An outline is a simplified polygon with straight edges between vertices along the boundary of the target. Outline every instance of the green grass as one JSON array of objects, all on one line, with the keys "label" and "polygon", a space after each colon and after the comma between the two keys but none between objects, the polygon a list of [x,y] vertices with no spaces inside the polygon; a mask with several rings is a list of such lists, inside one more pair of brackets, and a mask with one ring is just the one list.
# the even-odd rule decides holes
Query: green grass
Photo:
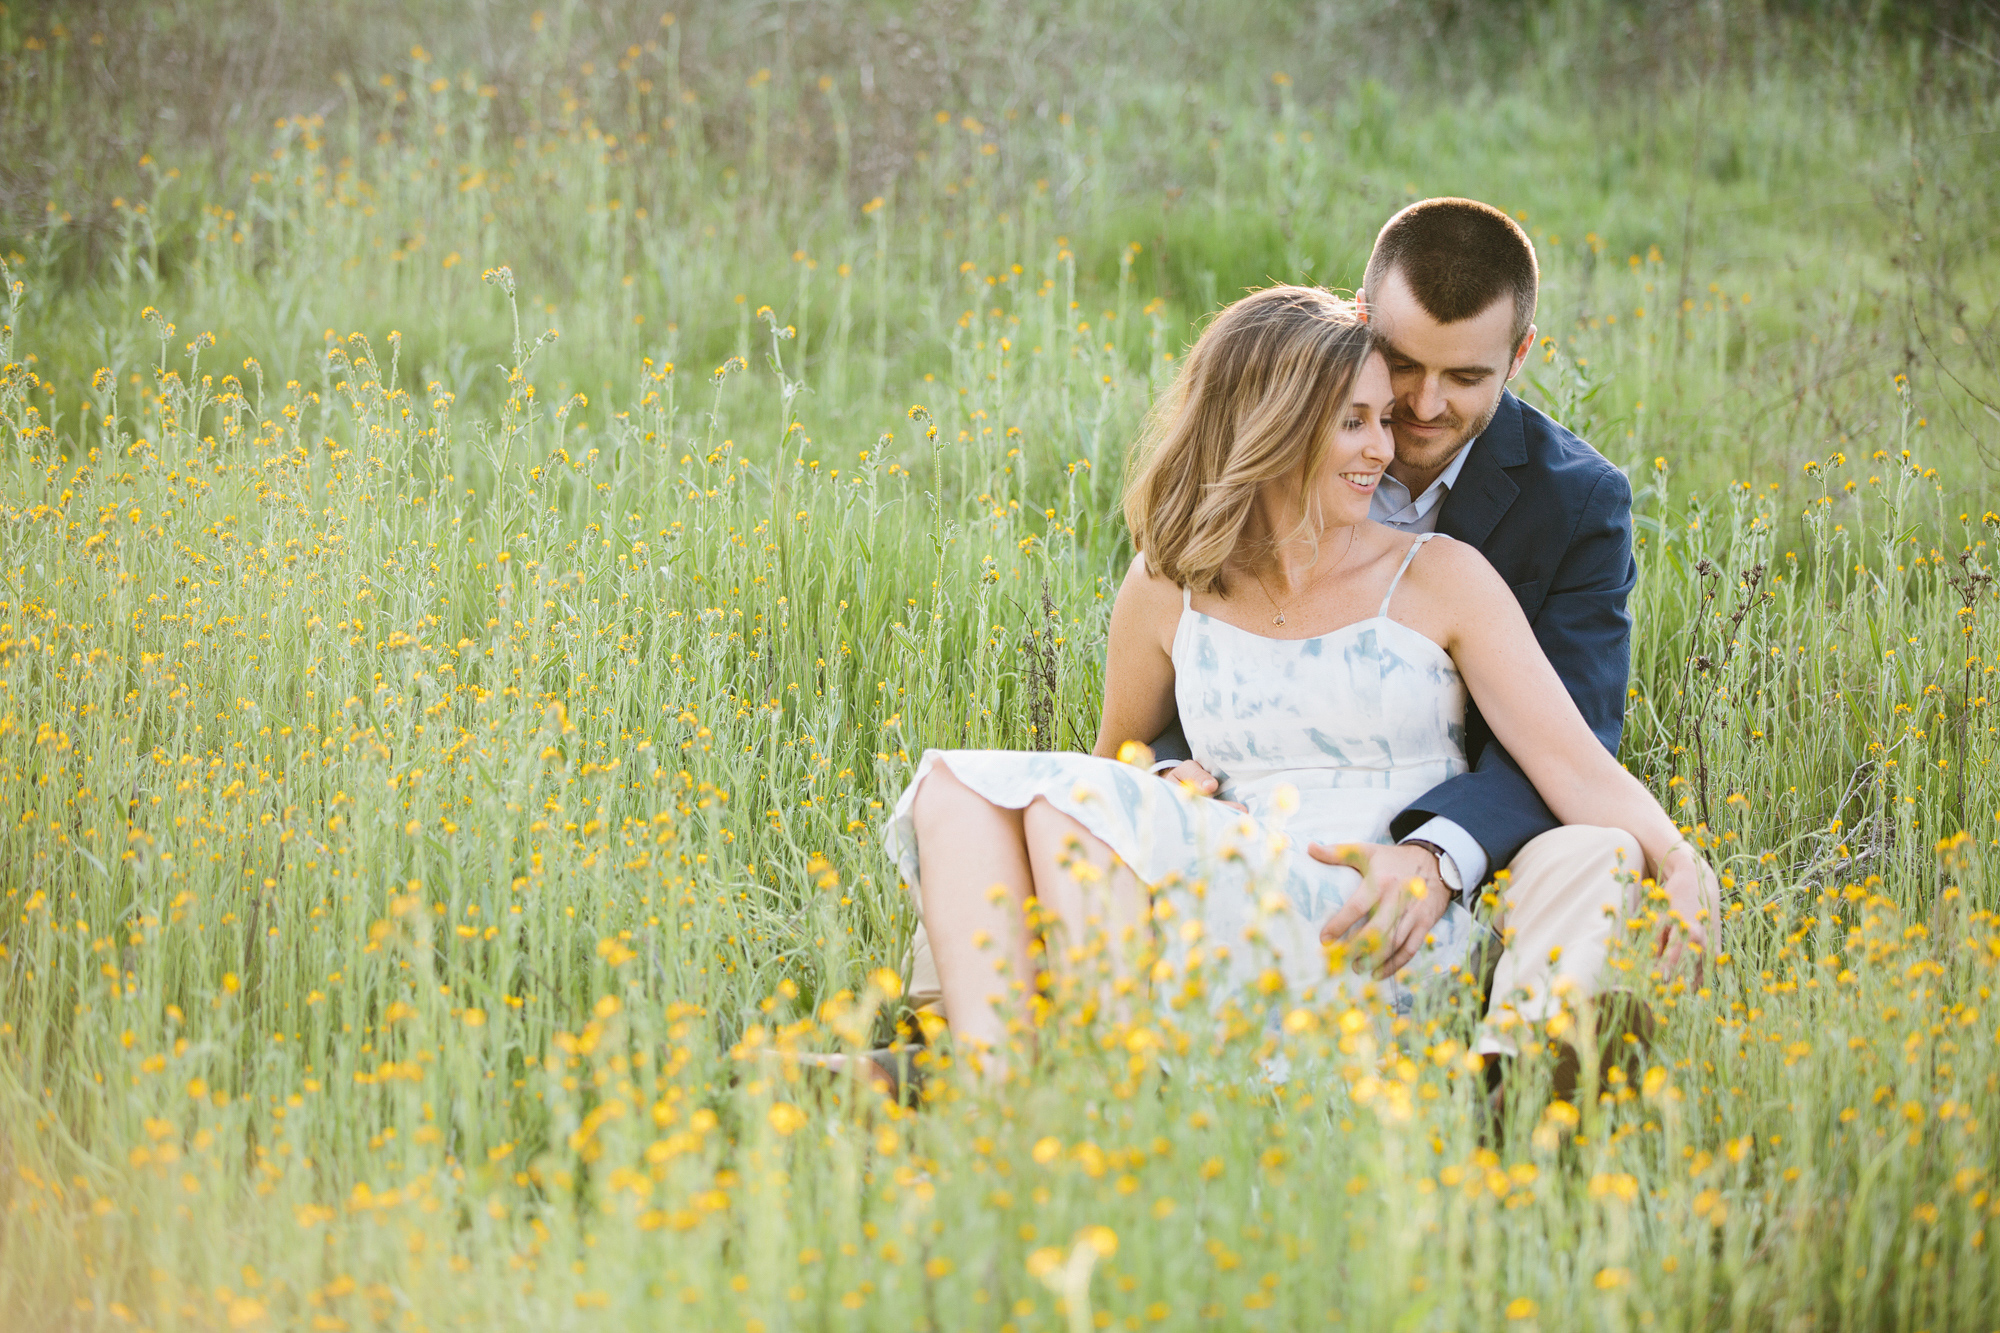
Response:
[{"label": "green grass", "polygon": [[[1517,32],[1439,30],[1450,94],[1428,92],[1395,13],[1256,18],[1224,52],[1196,38],[1237,20],[1190,4],[1149,25],[1137,13],[904,15],[864,6],[744,37],[725,14],[627,19],[567,8],[351,42],[347,82],[294,51],[294,79],[240,89],[256,127],[182,99],[132,31],[0,13],[9,138],[44,197],[10,197],[0,496],[0,1302],[24,1328],[585,1326],[1055,1328],[1108,1317],[1121,1327],[1380,1325],[1981,1328],[2000,1298],[1988,1237],[1996,1201],[1996,612],[1990,563],[1996,90],[1991,64],[1949,42],[1772,17],[1722,33],[1668,22],[1651,42],[1615,7],[1525,9]],[[1642,571],[1626,750],[1728,875],[1728,954],[1700,987],[1625,964],[1667,1021],[1644,1078],[1545,1114],[1538,1040],[1496,1156],[1476,1142],[1463,1002],[1416,1026],[1361,1008],[1290,1016],[1283,1093],[1256,1078],[1283,995],[1253,996],[1217,1030],[1178,1012],[1120,1024],[1057,995],[1040,1018],[1038,1077],[995,1098],[952,1086],[916,1115],[790,1081],[756,1053],[883,1036],[911,910],[877,844],[882,815],[926,745],[1085,746],[1094,732],[1105,609],[1129,552],[1116,509],[1124,448],[1200,314],[1266,279],[1354,283],[1374,226],[1406,197],[1469,192],[1523,213],[1544,254],[1543,347],[1521,387],[1634,473]],[[166,3],[143,11],[156,50],[215,51],[216,33]],[[103,49],[129,61],[124,97],[84,95]],[[161,132],[157,104],[208,128]]]}]

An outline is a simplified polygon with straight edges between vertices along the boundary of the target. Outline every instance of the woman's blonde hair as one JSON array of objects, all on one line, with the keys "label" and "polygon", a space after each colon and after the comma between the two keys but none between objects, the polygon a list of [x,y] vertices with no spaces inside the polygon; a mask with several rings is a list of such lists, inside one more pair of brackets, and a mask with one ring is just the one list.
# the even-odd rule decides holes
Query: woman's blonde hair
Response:
[{"label": "woman's blonde hair", "polygon": [[[1266,483],[1299,472],[1303,499],[1311,494],[1325,461],[1333,422],[1349,401],[1356,376],[1375,344],[1355,303],[1314,287],[1281,285],[1254,293],[1222,310],[1200,336],[1150,417],[1130,461],[1123,509],[1136,546],[1155,573],[1198,593],[1222,590],[1222,566],[1243,539],[1258,489]],[[1300,534],[1267,534],[1274,543]]]}]

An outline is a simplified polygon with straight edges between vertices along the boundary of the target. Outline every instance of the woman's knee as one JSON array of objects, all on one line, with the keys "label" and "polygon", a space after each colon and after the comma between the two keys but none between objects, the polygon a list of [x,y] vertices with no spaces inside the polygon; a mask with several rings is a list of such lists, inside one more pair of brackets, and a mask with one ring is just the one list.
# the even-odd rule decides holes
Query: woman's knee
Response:
[{"label": "woman's knee", "polygon": [[1088,853],[1091,843],[1095,841],[1082,823],[1041,796],[1036,796],[1022,812],[1022,823],[1024,838],[1031,856],[1038,861],[1067,862],[1076,855]]},{"label": "woman's knee", "polygon": [[1074,826],[1074,821],[1051,803],[1043,796],[1037,795],[1022,809],[1023,827],[1031,843],[1041,842],[1061,830],[1065,824]]},{"label": "woman's knee", "polygon": [[935,762],[920,781],[911,808],[911,815],[919,828],[961,815],[969,802],[985,803],[983,798],[960,780],[944,762]]}]

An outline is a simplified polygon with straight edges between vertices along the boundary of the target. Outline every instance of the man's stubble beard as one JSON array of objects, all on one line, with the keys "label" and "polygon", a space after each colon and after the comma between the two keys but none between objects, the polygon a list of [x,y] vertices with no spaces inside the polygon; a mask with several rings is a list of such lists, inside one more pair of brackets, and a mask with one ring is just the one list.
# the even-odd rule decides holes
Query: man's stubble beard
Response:
[{"label": "man's stubble beard", "polygon": [[1413,457],[1413,451],[1407,450],[1400,432],[1393,431],[1395,423],[1392,419],[1392,433],[1395,437],[1397,462],[1406,468],[1419,473],[1440,472],[1468,445],[1482,434],[1497,414],[1501,396],[1496,395],[1492,403],[1472,427],[1461,431],[1447,442],[1433,446],[1427,451],[1429,458]]}]

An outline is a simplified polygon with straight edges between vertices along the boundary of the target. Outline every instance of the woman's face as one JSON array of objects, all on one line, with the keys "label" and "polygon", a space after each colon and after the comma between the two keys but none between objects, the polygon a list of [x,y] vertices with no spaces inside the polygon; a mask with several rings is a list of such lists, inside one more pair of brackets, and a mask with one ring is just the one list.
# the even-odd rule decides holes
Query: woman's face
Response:
[{"label": "woman's face", "polygon": [[1317,488],[1320,512],[1327,526],[1345,525],[1366,520],[1374,492],[1395,452],[1391,427],[1393,397],[1390,376],[1382,354],[1370,354],[1356,377],[1350,401],[1334,420],[1333,433]]}]

